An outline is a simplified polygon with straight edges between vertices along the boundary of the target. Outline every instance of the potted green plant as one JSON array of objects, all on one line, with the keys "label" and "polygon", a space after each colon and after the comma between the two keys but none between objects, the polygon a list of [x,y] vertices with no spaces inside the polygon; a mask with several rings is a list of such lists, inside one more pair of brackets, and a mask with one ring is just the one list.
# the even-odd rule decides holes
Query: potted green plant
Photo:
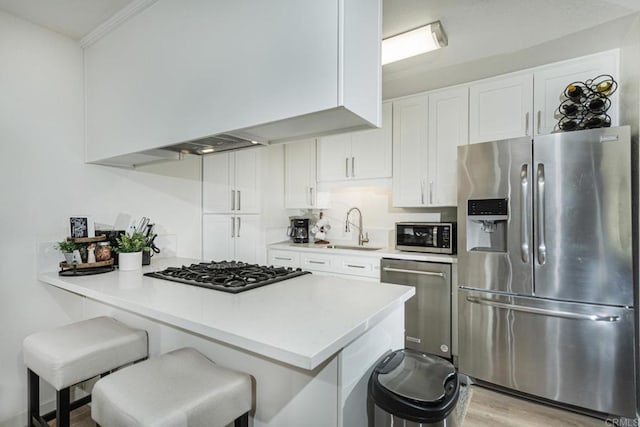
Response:
[{"label": "potted green plant", "polygon": [[142,233],[135,231],[130,235],[124,234],[117,238],[118,246],[114,249],[118,254],[118,264],[119,270],[124,271],[141,269],[142,265],[142,250],[147,247],[147,239]]},{"label": "potted green plant", "polygon": [[74,250],[78,249],[78,245],[77,245],[72,241],[68,240],[64,240],[57,243],[55,248],[61,251],[65,257],[65,261],[69,264],[73,262],[73,254]]}]

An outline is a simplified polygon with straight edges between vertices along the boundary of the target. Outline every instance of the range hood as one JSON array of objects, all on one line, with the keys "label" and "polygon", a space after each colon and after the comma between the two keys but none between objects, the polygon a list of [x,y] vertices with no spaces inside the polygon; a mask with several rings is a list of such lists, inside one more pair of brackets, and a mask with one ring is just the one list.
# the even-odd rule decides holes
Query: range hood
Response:
[{"label": "range hood", "polygon": [[227,151],[242,149],[267,145],[267,143],[239,137],[227,133],[206,137],[149,150],[112,157],[108,159],[102,160],[99,164],[118,167],[129,168],[134,168],[138,166],[167,161],[181,160],[184,155],[202,155]]},{"label": "range hood", "polygon": [[220,134],[199,139],[176,144],[162,148],[162,149],[183,154],[190,154],[199,155],[208,154],[216,152],[233,150],[267,144],[256,141],[242,138],[229,134]]}]

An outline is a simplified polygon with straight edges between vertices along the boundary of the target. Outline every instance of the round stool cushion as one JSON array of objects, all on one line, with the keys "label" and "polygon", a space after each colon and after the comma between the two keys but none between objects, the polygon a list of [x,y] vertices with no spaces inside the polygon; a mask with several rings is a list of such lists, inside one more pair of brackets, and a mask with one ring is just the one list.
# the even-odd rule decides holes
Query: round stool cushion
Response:
[{"label": "round stool cushion", "polygon": [[92,394],[92,418],[103,427],[153,426],[172,427],[184,426],[197,427],[207,427],[224,426],[250,410],[252,402],[251,379],[250,375],[219,367],[193,348],[182,348],[131,366],[114,373],[99,380],[94,387]]},{"label": "round stool cushion", "polygon": [[27,367],[58,390],[62,389],[127,364],[147,357],[148,351],[147,333],[142,330],[133,329],[109,317],[104,316],[77,322],[57,328],[34,333],[26,338],[23,343],[24,362]]}]

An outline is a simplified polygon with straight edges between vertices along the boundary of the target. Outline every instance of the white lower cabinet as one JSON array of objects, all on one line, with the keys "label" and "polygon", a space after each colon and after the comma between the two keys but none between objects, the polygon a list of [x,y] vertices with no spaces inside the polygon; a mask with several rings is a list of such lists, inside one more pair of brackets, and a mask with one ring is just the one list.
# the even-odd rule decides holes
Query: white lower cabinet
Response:
[{"label": "white lower cabinet", "polygon": [[304,252],[300,254],[300,267],[304,270],[308,270],[325,272],[332,273],[337,273],[335,263],[336,261],[333,256],[324,254],[312,253],[308,253]]},{"label": "white lower cabinet", "polygon": [[288,251],[269,249],[268,261],[269,265],[286,267],[297,268],[300,266],[300,257],[298,252]]},{"label": "white lower cabinet", "polygon": [[326,249],[310,250],[306,249],[294,250],[288,250],[274,249],[270,248],[268,252],[269,265],[298,268],[308,271],[348,277],[375,278],[379,278],[380,261],[380,257],[349,255],[330,253],[331,249]]},{"label": "white lower cabinet", "polygon": [[342,274],[370,277],[379,277],[380,265],[380,258],[366,257],[346,257],[340,256],[338,257],[340,264],[339,269]]},{"label": "white lower cabinet", "polygon": [[203,215],[203,248],[202,259],[207,260],[212,260],[216,261],[231,260],[253,263],[257,263],[260,237],[260,215],[223,215],[213,214],[211,215]]}]

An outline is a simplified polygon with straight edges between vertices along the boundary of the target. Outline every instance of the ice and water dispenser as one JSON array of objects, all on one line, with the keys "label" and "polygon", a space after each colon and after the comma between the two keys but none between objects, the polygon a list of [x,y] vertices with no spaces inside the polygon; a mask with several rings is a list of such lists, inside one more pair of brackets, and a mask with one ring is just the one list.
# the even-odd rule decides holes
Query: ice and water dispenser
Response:
[{"label": "ice and water dispenser", "polygon": [[467,201],[467,222],[466,226],[467,238],[467,246],[466,250],[470,252],[476,251],[489,252],[507,252],[508,199],[476,199]]}]

